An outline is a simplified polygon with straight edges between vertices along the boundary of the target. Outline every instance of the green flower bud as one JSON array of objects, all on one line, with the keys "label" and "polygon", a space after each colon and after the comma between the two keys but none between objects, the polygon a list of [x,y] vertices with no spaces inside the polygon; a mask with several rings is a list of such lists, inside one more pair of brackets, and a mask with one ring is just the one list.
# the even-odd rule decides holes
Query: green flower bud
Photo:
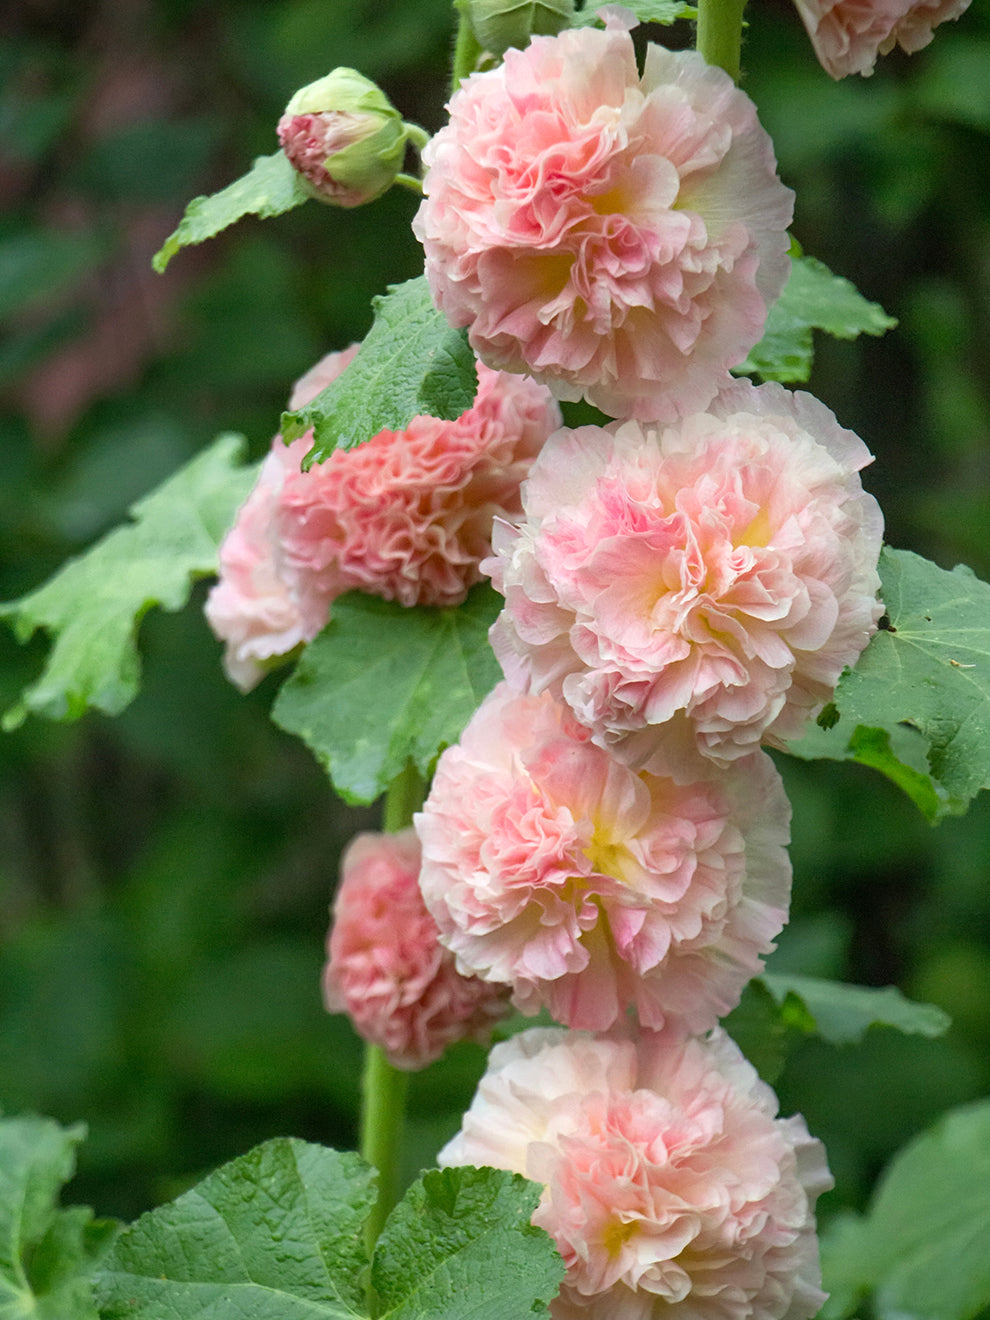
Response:
[{"label": "green flower bud", "polygon": [[354,70],[342,67],[295,92],[279,122],[278,135],[283,150],[314,196],[334,206],[353,207],[375,199],[391,187],[404,162],[408,132],[399,114],[379,88]]},{"label": "green flower bud", "polygon": [[533,35],[555,35],[569,25],[575,8],[574,0],[459,0],[459,7],[466,13],[477,40],[484,50],[500,57],[508,47],[524,48]]}]

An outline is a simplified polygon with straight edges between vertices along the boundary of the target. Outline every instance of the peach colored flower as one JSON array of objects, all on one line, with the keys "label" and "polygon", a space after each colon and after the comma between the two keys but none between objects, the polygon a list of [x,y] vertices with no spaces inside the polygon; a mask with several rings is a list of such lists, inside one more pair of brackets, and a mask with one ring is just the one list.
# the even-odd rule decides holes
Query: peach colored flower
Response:
[{"label": "peach colored flower", "polygon": [[638,766],[672,764],[682,748],[696,749],[721,765],[752,751],[762,740],[777,745],[800,734],[812,712],[828,699],[844,667],[855,663],[883,610],[877,599],[882,517],[874,499],[863,492],[857,471],[871,460],[865,445],[811,395],[739,381],[724,390],[706,413],[690,416],[672,428],[649,430],[635,422],[559,431],[550,439],[524,488],[525,518],[519,526],[497,523],[493,536],[494,557],[484,564],[507,603],[492,631],[492,644],[512,685],[534,692],[550,691],[562,698],[599,741]]},{"label": "peach colored flower", "polygon": [[[261,467],[257,482],[220,547],[218,583],[211,589],[204,610],[214,634],[225,643],[224,668],[232,683],[245,692],[253,688],[270,668],[282,661],[298,646],[314,637],[326,623],[328,602],[319,597],[296,594],[280,569],[277,527],[280,502],[286,479],[299,472],[301,461],[312,446],[312,431],[286,446],[277,434]],[[360,348],[355,343],[345,350],[326,355],[297,382],[289,399],[289,408],[303,407],[344,370]]]},{"label": "peach colored flower", "polygon": [[787,236],[794,195],[777,180],[772,146],[749,99],[721,69],[707,65],[699,54],[649,46],[641,79],[630,34],[614,24],[604,31],[586,27],[532,40],[525,50],[509,49],[500,67],[468,78],[450,101],[450,119],[423,152],[425,196],[414,222],[435,301],[455,326],[466,326],[478,357],[499,369],[530,374],[567,400],[584,395],[610,415],[665,420],[706,405],[734,366],[761,337],[768,306],[778,297],[788,273]]},{"label": "peach colored flower", "polygon": [[524,1174],[545,1187],[532,1221],[552,1235],[568,1270],[561,1291],[550,1307],[552,1320],[809,1320],[823,1303],[813,1209],[818,1195],[832,1185],[821,1143],[810,1137],[803,1118],[778,1119],[776,1098],[726,1035],[716,1028],[708,1040],[689,1039],[669,1030],[633,1041],[537,1027],[496,1046],[460,1132],[438,1155],[440,1166],[488,1165]]},{"label": "peach colored flower", "polygon": [[320,596],[328,601],[354,587],[408,605],[455,606],[481,576],[480,561],[489,553],[493,516],[514,517],[520,510],[519,486],[539,449],[560,420],[559,410],[546,389],[534,383],[478,366],[478,391],[472,408],[452,422],[417,416],[403,432],[383,431],[368,442],[287,478],[280,496],[278,536],[282,566],[298,597]]},{"label": "peach colored flower", "polygon": [[872,75],[878,55],[889,54],[896,45],[909,54],[917,52],[932,41],[934,28],[942,22],[958,18],[968,7],[970,0],[795,0],[796,7],[812,41],[817,57],[824,68],[835,80],[854,73],[866,76]]},{"label": "peach colored flower", "polygon": [[438,1058],[452,1042],[468,1038],[487,1043],[493,1024],[507,1012],[507,988],[464,976],[456,970],[453,956],[439,945],[436,926],[424,906],[418,885],[420,847],[412,828],[395,834],[359,833],[345,850],[327,945],[328,958],[323,977],[324,1002],[329,1012],[347,1012],[360,1036],[380,1047],[395,1068],[419,1070]]},{"label": "peach colored flower", "polygon": [[563,706],[550,698],[519,695],[501,683],[481,705],[457,744],[442,753],[428,800],[415,822],[424,847],[421,883],[424,899],[461,971],[512,985],[515,1006],[532,1015],[543,1005],[565,1025],[597,1030],[609,1028],[633,1005],[645,1025],[660,1028],[671,1015],[702,1031],[737,1004],[744,984],[759,971],[787,917],[791,875],[787,851],[790,811],[778,773],[761,751],[717,776],[701,757],[680,780],[633,771],[597,746]]},{"label": "peach colored flower", "polygon": [[[473,407],[452,422],[417,416],[403,432],[383,431],[364,444],[300,471],[301,461],[313,444],[310,431],[287,447],[276,435],[256,486],[220,549],[220,580],[208,596],[206,615],[216,635],[226,643],[224,665],[231,680],[245,692],[273,665],[325,627],[333,600],[344,591],[358,589],[406,604],[457,605],[480,576],[480,560],[490,553],[493,516],[517,516],[520,510],[519,486],[537,452],[561,418],[549,391],[533,382],[478,366],[479,386]],[[302,407],[339,375],[358,349],[322,358],[296,385],[289,407]]]}]

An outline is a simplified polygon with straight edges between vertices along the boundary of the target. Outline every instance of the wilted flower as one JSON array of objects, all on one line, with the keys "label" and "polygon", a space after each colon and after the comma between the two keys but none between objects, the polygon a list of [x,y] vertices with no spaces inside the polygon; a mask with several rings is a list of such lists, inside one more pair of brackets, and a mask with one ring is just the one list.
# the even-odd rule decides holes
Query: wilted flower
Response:
[{"label": "wilted flower", "polygon": [[454,325],[468,325],[470,342],[481,359],[498,369],[531,374],[563,398],[586,397],[613,416],[671,420],[685,410],[705,406],[734,366],[760,338],[769,304],[780,294],[788,272],[787,235],[794,197],[776,178],[772,146],[748,97],[696,52],[673,52],[650,44],[641,79],[629,33],[614,26],[602,31],[587,27],[533,40],[524,51],[508,50],[503,65],[468,78],[450,101],[450,119],[425,148],[425,196],[413,225],[426,251],[426,268],[435,300]]},{"label": "wilted flower", "polygon": [[932,41],[934,27],[945,21],[958,18],[968,7],[970,0],[795,0],[796,7],[810,36],[818,59],[827,72],[835,79],[856,73],[866,76],[872,74],[878,55],[887,55],[897,46],[909,54],[917,52]]},{"label": "wilted flower", "polygon": [[493,1024],[507,1012],[507,989],[460,975],[451,956],[439,943],[436,926],[423,904],[418,883],[420,848],[413,829],[393,834],[358,834],[342,857],[340,883],[335,900],[323,981],[324,1001],[329,1012],[347,1012],[360,1036],[382,1048],[394,1068],[419,1070],[438,1058],[449,1045],[460,1039],[488,1040]]},{"label": "wilted flower", "polygon": [[560,1294],[549,1309],[554,1320],[809,1320],[823,1303],[813,1204],[831,1184],[822,1145],[811,1137],[802,1118],[778,1119],[776,1098],[726,1035],[716,1028],[708,1040],[688,1039],[668,1029],[634,1041],[551,1029],[532,1029],[496,1046],[460,1132],[438,1155],[440,1165],[484,1164],[524,1174],[545,1187],[531,1221],[551,1234],[568,1270]]},{"label": "wilted flower", "polygon": [[501,683],[480,706],[457,744],[442,753],[428,799],[415,822],[423,844],[421,883],[427,905],[461,970],[512,985],[514,1003],[526,1014],[544,1006],[566,1026],[607,1029],[633,1005],[645,1026],[660,1027],[673,1016],[702,1031],[735,1006],[787,918],[791,875],[787,851],[790,811],[778,774],[766,754],[758,752],[718,776],[700,757],[681,779],[634,772],[592,742],[563,706],[548,697],[522,697]]},{"label": "wilted flower", "polygon": [[673,763],[682,747],[695,748],[721,765],[750,752],[763,740],[775,744],[800,735],[811,713],[829,698],[844,667],[855,663],[883,610],[877,599],[882,517],[874,499],[863,492],[857,471],[871,460],[864,444],[811,395],[739,381],[724,390],[706,413],[691,415],[674,427],[650,430],[635,422],[558,431],[545,447],[524,489],[525,517],[519,525],[497,524],[493,536],[494,557],[484,565],[507,604],[492,631],[492,642],[508,679],[516,688],[559,695],[596,739],[636,765]]},{"label": "wilted flower", "polygon": [[286,156],[316,197],[335,206],[352,207],[372,201],[391,187],[403,166],[408,132],[398,112],[376,85],[352,69],[341,68],[295,92],[278,124],[279,141]]}]

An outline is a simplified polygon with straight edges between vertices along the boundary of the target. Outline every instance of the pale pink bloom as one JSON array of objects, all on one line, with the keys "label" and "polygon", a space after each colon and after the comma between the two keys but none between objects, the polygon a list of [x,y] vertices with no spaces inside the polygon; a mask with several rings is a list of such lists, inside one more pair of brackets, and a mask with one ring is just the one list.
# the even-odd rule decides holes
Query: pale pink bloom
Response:
[{"label": "pale pink bloom", "polygon": [[660,1027],[672,1016],[696,1030],[706,1029],[737,1004],[744,984],[759,971],[787,917],[791,875],[788,852],[790,809],[778,775],[767,754],[758,752],[719,775],[699,757],[691,775],[673,778],[634,771],[594,744],[565,708],[548,696],[520,696],[501,683],[479,708],[456,745],[442,753],[427,802],[415,822],[423,844],[421,883],[426,903],[462,971],[512,985],[514,1004],[529,1015],[545,1005],[556,1020],[581,1029],[606,1030],[633,1005],[645,1026]]},{"label": "pale pink bloom", "polygon": [[488,1165],[519,1173],[543,1185],[544,1193],[531,1221],[552,1235],[568,1271],[550,1310],[553,1320],[809,1320],[823,1303],[814,1215],[816,1197],[832,1185],[821,1143],[810,1136],[802,1117],[777,1118],[777,1099],[726,1035],[717,1028],[707,1040],[685,1038],[669,1029],[632,1040],[537,1027],[496,1046],[460,1132],[438,1155],[440,1166]]},{"label": "pale pink bloom", "polygon": [[[299,472],[302,460],[313,444],[311,430],[287,447],[277,434],[262,465],[255,486],[222,543],[219,554],[219,581],[211,589],[204,609],[214,635],[225,642],[224,669],[233,684],[246,693],[268,672],[301,644],[312,639],[326,623],[329,602],[319,596],[295,593],[280,567],[278,525],[280,503],[286,480]],[[326,355],[295,384],[288,407],[301,408],[340,374],[355,356],[360,345],[354,343],[348,349]]]},{"label": "pale pink bloom", "polygon": [[844,667],[855,663],[883,610],[877,598],[882,519],[876,500],[862,491],[858,472],[871,458],[864,444],[813,397],[771,384],[755,387],[742,380],[725,389],[706,413],[690,416],[674,427],[653,430],[634,422],[556,432],[540,456],[523,491],[526,516],[519,526],[497,523],[493,535],[494,558],[483,565],[507,600],[491,640],[509,681],[519,689],[558,694],[598,740],[637,766],[674,763],[682,748],[694,748],[721,765],[749,753],[763,740],[774,745],[800,735],[810,715],[829,698]]},{"label": "pale pink bloom", "polygon": [[298,597],[319,596],[329,600],[354,587],[408,605],[455,606],[481,577],[480,562],[489,552],[493,517],[515,517],[520,510],[519,486],[540,448],[561,417],[549,391],[531,381],[495,372],[479,363],[477,394],[472,408],[451,422],[420,415],[401,432],[384,431],[355,449],[334,452],[327,460],[287,479],[281,492],[278,533],[282,563]]},{"label": "pale pink bloom", "polygon": [[382,1049],[394,1067],[413,1071],[427,1066],[457,1040],[474,1039],[487,1044],[493,1024],[507,1013],[507,989],[459,974],[452,955],[439,944],[436,925],[424,907],[419,888],[420,847],[413,829],[393,834],[363,833],[354,838],[342,856],[340,884],[335,899],[323,981],[324,1003],[329,1012],[347,1012],[359,1034]]},{"label": "pale pink bloom", "polygon": [[[287,447],[276,435],[256,486],[220,549],[220,580],[208,597],[206,615],[216,635],[226,642],[224,664],[231,681],[247,692],[271,666],[325,627],[334,598],[356,588],[407,605],[458,605],[481,575],[479,562],[490,553],[493,517],[516,517],[521,510],[519,486],[537,452],[561,416],[548,390],[532,381],[478,367],[479,385],[473,407],[452,422],[417,416],[403,432],[384,431],[350,451],[339,450],[304,473],[300,464],[314,442],[311,430]],[[295,386],[289,407],[301,408],[337,377],[357,351],[358,346],[320,360]]]},{"label": "pale pink bloom", "polygon": [[707,65],[699,54],[649,46],[641,79],[629,33],[613,20],[606,31],[586,27],[532,40],[525,50],[509,49],[498,68],[469,77],[450,101],[450,119],[425,149],[424,197],[413,226],[426,251],[426,270],[436,302],[455,326],[467,325],[474,352],[492,367],[535,376],[565,400],[585,396],[612,416],[670,420],[686,410],[706,406],[728,373],[761,337],[768,307],[779,296],[788,272],[787,235],[794,195],[778,181],[772,146],[749,99],[721,69]]},{"label": "pale pink bloom", "polygon": [[868,76],[872,74],[878,56],[890,53],[896,45],[911,55],[930,43],[935,27],[946,20],[957,19],[968,7],[970,0],[795,0],[796,7],[810,36],[818,59],[827,72],[836,79],[855,73]]}]

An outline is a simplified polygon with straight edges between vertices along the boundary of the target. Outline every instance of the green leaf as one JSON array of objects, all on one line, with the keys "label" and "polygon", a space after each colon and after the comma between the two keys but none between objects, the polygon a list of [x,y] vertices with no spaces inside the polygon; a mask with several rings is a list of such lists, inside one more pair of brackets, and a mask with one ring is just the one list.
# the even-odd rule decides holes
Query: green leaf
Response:
[{"label": "green leaf", "polygon": [[990,1101],[983,1101],[948,1112],[935,1126],[913,1140],[894,1158],[880,1181],[865,1217],[845,1220],[823,1240],[823,1263],[826,1287],[834,1282],[840,1292],[834,1305],[823,1314],[837,1318],[852,1311],[857,1294],[874,1289],[873,1312],[881,1320],[970,1320],[990,1304],[990,1251],[986,1250],[990,1217]]},{"label": "green leaf", "polygon": [[26,1117],[0,1120],[0,1320],[98,1320],[89,1278],[94,1265],[115,1231],[113,1224],[93,1222],[91,1210],[84,1207],[58,1208],[59,1189],[72,1177],[75,1167],[75,1148],[85,1133],[82,1126],[65,1129],[45,1118]]},{"label": "green leaf", "polygon": [[256,158],[249,172],[217,193],[197,197],[190,201],[179,225],[152,259],[153,268],[161,274],[180,248],[200,243],[214,236],[248,214],[264,219],[280,215],[302,204],[310,198],[296,172],[281,150],[272,155]]},{"label": "green leaf", "polygon": [[780,1004],[760,977],[756,977],[745,987],[739,1005],[726,1016],[722,1025],[756,1069],[762,1079],[771,1085],[775,1084],[781,1073],[795,1035],[815,1032],[815,1022],[800,999],[795,994],[786,994]]},{"label": "green leaf", "polygon": [[[145,1215],[121,1233],[94,1282],[102,1320],[298,1320],[356,1320],[367,1316],[368,1257],[363,1235],[374,1200],[374,1171],[357,1155],[340,1153],[294,1139],[276,1138],[224,1166],[175,1201]],[[528,1223],[541,1189],[518,1176],[492,1170],[458,1169],[425,1174],[394,1210],[377,1245],[372,1271],[380,1320],[486,1320],[493,1316],[523,1316],[545,1309],[565,1272],[549,1236]]]},{"label": "green leaf", "polygon": [[[697,16],[697,7],[678,0],[624,0],[623,7],[633,13],[640,23],[653,23],[670,25],[681,19],[695,20]],[[592,26],[604,27],[604,22],[598,16],[598,3],[588,3],[584,8],[573,15],[571,27]]]},{"label": "green leaf", "polygon": [[770,309],[763,338],[741,365],[734,369],[738,373],[755,373],[764,379],[788,383],[800,383],[809,380],[813,356],[813,329],[821,329],[838,338],[853,339],[863,333],[879,335],[896,325],[896,320],[888,316],[879,305],[864,298],[848,280],[834,275],[823,263],[812,257],[792,256],[791,274],[780,298]]},{"label": "green leaf", "polygon": [[18,726],[30,712],[57,720],[73,720],[92,707],[117,715],[136,695],[141,668],[135,639],[140,619],[154,603],[174,612],[186,604],[193,579],[216,571],[218,546],[254,479],[254,469],[236,466],[243,451],[243,437],[225,434],[156,490],[136,503],[131,511],[135,521],[109,533],[84,554],[66,563],[45,585],[21,599],[0,605],[0,617],[11,620],[20,641],[26,641],[41,627],[55,639],[41,676],[23,692],[20,702],[6,712],[3,723],[7,729]]},{"label": "green leaf", "polygon": [[228,1163],[173,1202],[141,1217],[121,1234],[94,1284],[102,1320],[186,1320],[207,1316],[215,1320],[343,1320],[365,1313],[363,1276],[368,1262],[362,1232],[374,1200],[374,1172],[357,1155],[337,1152],[295,1139],[277,1138]]},{"label": "green leaf", "polygon": [[529,1223],[542,1189],[522,1177],[498,1170],[465,1167],[431,1171],[412,1187],[391,1216],[376,1248],[372,1276],[384,1320],[490,1320],[494,1317],[521,1317],[544,1311],[564,1277],[564,1266],[548,1234]]},{"label": "green leaf", "polygon": [[501,607],[502,599],[488,584],[477,584],[460,608],[406,607],[351,591],[334,602],[329,626],[304,650],[293,676],[282,686],[272,712],[278,726],[301,737],[324,765],[338,791],[348,802],[373,802],[411,760],[425,776],[440,749],[456,740],[476,707],[501,676],[486,633]]},{"label": "green leaf", "polygon": [[[884,549],[880,557],[881,593],[887,613],[854,669],[841,677],[833,702],[839,717],[828,730],[816,729],[787,749],[803,759],[849,759],[875,766],[900,785],[931,820],[962,809],[980,789],[990,786],[990,587],[962,565],[949,572],[910,552]],[[925,758],[912,765],[912,743],[920,743]]]},{"label": "green leaf", "polygon": [[335,448],[350,449],[384,430],[396,431],[405,428],[415,415],[427,415],[444,420],[455,419],[472,406],[477,389],[476,364],[464,330],[453,330],[443,315],[434,308],[425,275],[391,287],[387,295],[374,299],[375,320],[358,353],[343,373],[305,407],[282,415],[281,432],[287,443],[314,428],[314,446],[304,462],[304,468],[329,456]]},{"label": "green leaf", "polygon": [[871,1026],[893,1027],[905,1033],[933,1037],[943,1034],[951,1023],[949,1017],[938,1006],[907,1000],[896,987],[870,988],[817,978],[768,972],[760,978],[779,1005],[785,1006],[791,996],[798,1000],[813,1024],[813,1029],[824,1039],[833,1044],[846,1044],[859,1041]]}]

